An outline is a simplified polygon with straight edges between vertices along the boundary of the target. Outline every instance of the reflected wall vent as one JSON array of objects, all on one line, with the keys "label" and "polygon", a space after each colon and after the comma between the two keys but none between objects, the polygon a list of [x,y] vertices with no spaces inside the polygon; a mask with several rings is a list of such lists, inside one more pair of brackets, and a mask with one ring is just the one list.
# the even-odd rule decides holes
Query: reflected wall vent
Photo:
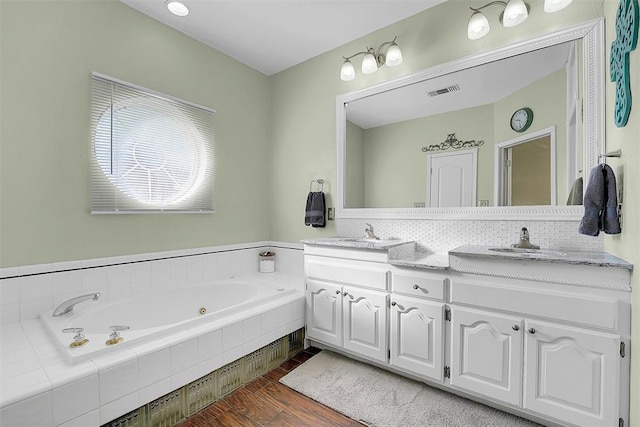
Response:
[{"label": "reflected wall vent", "polygon": [[432,97],[460,90],[460,88],[458,84],[454,84],[456,85],[449,86],[445,88],[440,89],[428,92],[428,95]]}]

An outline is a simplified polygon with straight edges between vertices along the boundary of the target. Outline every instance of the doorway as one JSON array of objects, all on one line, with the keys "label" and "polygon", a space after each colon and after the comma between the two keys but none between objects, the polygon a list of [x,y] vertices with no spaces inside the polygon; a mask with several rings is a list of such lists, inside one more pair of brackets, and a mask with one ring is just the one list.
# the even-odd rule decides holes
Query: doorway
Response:
[{"label": "doorway", "polygon": [[447,153],[432,154],[427,156],[428,186],[428,193],[426,199],[429,207],[469,207],[476,206],[477,148]]}]

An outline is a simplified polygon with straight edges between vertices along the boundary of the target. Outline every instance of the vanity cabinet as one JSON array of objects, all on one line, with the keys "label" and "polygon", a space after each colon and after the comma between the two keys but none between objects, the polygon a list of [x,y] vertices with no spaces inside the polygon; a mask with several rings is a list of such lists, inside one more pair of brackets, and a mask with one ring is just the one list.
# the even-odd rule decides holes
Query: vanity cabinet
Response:
[{"label": "vanity cabinet", "polygon": [[523,351],[523,319],[509,315],[453,306],[451,310],[451,362],[450,373],[452,386],[477,393],[516,406],[521,406]]},{"label": "vanity cabinet", "polygon": [[387,336],[388,313],[389,311],[387,286],[388,268],[385,264],[355,260],[345,260],[312,256],[305,256],[307,310],[306,315],[306,334],[308,338],[338,347],[372,360],[386,362],[388,345]]}]

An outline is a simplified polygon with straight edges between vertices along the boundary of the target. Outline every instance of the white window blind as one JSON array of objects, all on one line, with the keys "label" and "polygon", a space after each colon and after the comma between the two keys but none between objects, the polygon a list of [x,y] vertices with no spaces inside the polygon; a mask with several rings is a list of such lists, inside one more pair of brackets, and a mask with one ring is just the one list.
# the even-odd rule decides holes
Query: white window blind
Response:
[{"label": "white window blind", "polygon": [[91,197],[91,213],[197,212],[213,212],[214,148],[213,110],[165,95],[94,72],[92,76],[92,105],[91,126],[92,148]]}]

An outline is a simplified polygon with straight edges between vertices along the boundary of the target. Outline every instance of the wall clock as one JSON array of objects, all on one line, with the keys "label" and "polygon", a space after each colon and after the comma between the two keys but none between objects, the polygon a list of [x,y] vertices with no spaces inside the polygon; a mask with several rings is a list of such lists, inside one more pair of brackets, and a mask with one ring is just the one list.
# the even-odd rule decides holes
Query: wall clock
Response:
[{"label": "wall clock", "polygon": [[515,111],[511,117],[510,121],[510,125],[513,130],[517,132],[523,132],[527,130],[531,126],[533,119],[533,111],[529,108],[525,107],[519,109]]}]

